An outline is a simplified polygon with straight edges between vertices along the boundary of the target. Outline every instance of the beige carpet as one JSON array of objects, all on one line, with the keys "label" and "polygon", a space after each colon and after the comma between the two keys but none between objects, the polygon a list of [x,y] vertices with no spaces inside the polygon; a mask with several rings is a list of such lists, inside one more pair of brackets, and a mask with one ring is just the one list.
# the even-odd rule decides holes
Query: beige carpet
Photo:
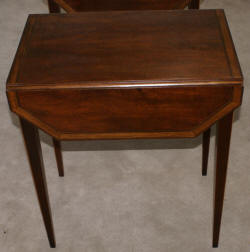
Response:
[{"label": "beige carpet", "polygon": [[10,114],[5,95],[5,82],[28,13],[47,13],[47,6],[43,0],[0,0],[0,78],[1,82],[0,109],[0,141],[1,145],[0,154],[0,252],[37,252],[53,251],[72,252],[76,251],[93,252],[204,252],[212,251],[225,252],[250,252],[250,126],[250,94],[248,86],[250,85],[250,0],[204,0],[200,8],[224,8],[226,12],[245,78],[245,89],[243,106],[237,114],[233,129],[227,185],[219,248],[212,250],[212,215],[214,152],[214,135],[211,142],[211,154],[209,160],[208,177],[201,177],[201,138],[186,140],[166,140],[120,141],[68,142],[63,144],[65,169],[65,177],[59,179],[50,137],[42,133],[42,144],[57,242],[57,248],[50,250],[38,205],[16,117]]}]

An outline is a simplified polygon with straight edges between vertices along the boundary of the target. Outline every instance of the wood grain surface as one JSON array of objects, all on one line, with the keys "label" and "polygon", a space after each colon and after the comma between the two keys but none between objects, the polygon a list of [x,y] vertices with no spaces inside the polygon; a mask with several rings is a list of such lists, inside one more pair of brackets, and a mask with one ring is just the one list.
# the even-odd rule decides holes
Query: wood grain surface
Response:
[{"label": "wood grain surface", "polygon": [[12,111],[31,122],[57,139],[144,138],[175,137],[194,137],[207,129],[214,123],[241,104],[243,78],[223,10],[193,10],[191,11],[143,11],[89,12],[84,14],[48,15],[30,15],[21,40],[7,83],[7,92]]},{"label": "wood grain surface", "polygon": [[195,82],[202,83],[224,83],[241,82],[242,78],[237,57],[234,51],[233,45],[223,12],[214,10],[191,10],[189,11],[156,11],[106,12],[60,15],[56,14],[50,15],[31,15],[28,20],[16,58],[8,80],[8,87],[28,88],[32,86],[43,88],[58,86],[66,88],[73,87],[119,86],[123,85],[127,86],[140,84],[147,85],[155,85],[165,83],[178,85],[182,83],[191,84]]},{"label": "wood grain surface", "polygon": [[141,132],[185,131],[191,131],[227,105],[232,102],[233,96],[233,88],[225,86],[202,86],[204,87],[169,88],[111,89],[73,90],[27,91],[18,91],[17,95],[19,102],[18,106],[40,120],[47,123],[51,127],[63,133],[98,133]]}]

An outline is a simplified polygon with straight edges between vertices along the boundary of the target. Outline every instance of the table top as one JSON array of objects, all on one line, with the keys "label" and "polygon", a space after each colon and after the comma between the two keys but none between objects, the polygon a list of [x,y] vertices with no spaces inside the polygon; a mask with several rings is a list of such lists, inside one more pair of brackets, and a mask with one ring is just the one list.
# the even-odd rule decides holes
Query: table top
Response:
[{"label": "table top", "polygon": [[211,83],[215,84],[242,83],[242,76],[240,68],[223,10],[177,10],[175,11],[127,11],[105,12],[92,12],[73,14],[44,14],[30,15],[27,21],[18,50],[7,81],[7,88],[11,89],[44,88],[102,87],[111,86],[128,86],[183,85]]},{"label": "table top", "polygon": [[82,11],[88,11],[109,10],[107,11],[114,10],[142,10],[149,9],[147,10],[176,9],[182,9],[192,0],[135,0],[97,0],[93,1],[85,0],[55,0],[59,5],[69,12]]}]

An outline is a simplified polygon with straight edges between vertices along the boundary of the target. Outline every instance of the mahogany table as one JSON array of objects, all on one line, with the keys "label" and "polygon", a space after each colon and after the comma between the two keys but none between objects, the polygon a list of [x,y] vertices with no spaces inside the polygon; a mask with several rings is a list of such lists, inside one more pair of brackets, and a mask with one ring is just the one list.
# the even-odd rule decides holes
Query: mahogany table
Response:
[{"label": "mahogany table", "polygon": [[[93,11],[114,11],[121,10],[125,11],[132,10],[164,10],[183,9],[187,7],[190,9],[199,9],[200,4],[200,0],[91,0],[93,1],[85,0],[48,0],[49,13],[60,13],[60,8],[63,8],[67,13],[71,13]],[[64,171],[62,159],[61,148],[61,143],[57,139],[53,138],[53,143],[60,177],[64,175]],[[204,134],[205,140],[203,141],[208,147],[209,143],[210,130],[206,130],[208,131]],[[204,154],[203,163],[203,174],[206,175],[206,166],[207,160],[205,157],[209,156]],[[204,151],[208,150],[208,148],[203,148]]]},{"label": "mahogany table", "polygon": [[[57,140],[156,138],[187,138],[195,137],[204,132],[203,153],[203,173],[206,168],[209,139],[209,128],[217,121],[217,155],[215,179],[213,238],[213,246],[218,247],[219,235],[223,203],[233,112],[241,103],[243,88],[243,78],[223,10],[198,10],[180,11],[137,11],[91,12],[80,14],[53,14],[29,15],[7,82],[7,94],[11,110],[19,116],[25,143],[43,218],[51,247],[56,247],[38,131],[38,127]],[[57,146],[58,154],[61,146]],[[61,155],[56,156],[61,161]]]}]

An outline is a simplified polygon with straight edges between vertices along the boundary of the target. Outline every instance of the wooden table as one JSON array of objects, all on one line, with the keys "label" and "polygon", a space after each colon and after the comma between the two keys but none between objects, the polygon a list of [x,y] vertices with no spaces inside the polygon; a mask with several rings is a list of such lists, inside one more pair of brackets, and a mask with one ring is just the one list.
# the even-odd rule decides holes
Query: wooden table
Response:
[{"label": "wooden table", "polygon": [[206,159],[209,140],[207,132],[214,123],[218,122],[217,133],[217,159],[216,163],[213,238],[213,246],[218,247],[219,234],[223,204],[233,112],[241,103],[243,89],[242,84],[243,78],[223,10],[194,10],[190,11],[156,11],[92,12],[81,14],[72,14],[30,15],[27,22],[7,83],[7,94],[11,110],[19,116],[32,173],[46,229],[51,247],[56,247],[40,144],[38,127],[57,140],[153,138],[170,138],[195,137],[204,132],[203,150]]}]

